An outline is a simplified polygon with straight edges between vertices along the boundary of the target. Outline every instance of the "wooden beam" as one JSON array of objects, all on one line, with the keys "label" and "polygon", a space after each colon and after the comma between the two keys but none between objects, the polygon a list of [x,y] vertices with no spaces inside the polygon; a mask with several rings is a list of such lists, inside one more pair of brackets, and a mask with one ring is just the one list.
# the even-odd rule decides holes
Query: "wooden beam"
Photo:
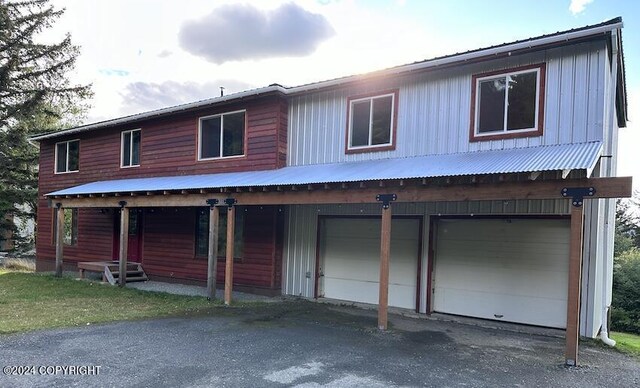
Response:
[{"label": "wooden beam", "polygon": [[208,246],[207,288],[207,295],[210,300],[214,300],[216,296],[216,289],[217,285],[216,283],[217,267],[218,245],[219,207],[215,206],[210,206],[209,213],[209,223]]},{"label": "wooden beam", "polygon": [[129,208],[125,207],[121,207],[120,219],[119,262],[119,286],[124,287],[126,283],[126,279],[128,239],[129,219]]},{"label": "wooden beam", "polygon": [[386,330],[388,326],[388,303],[389,269],[390,250],[391,238],[391,205],[383,207],[382,212],[381,235],[380,269],[379,280],[378,322],[378,328],[381,330]]},{"label": "wooden beam", "polygon": [[569,262],[567,312],[565,355],[565,365],[574,366],[578,364],[578,346],[580,311],[580,295],[582,263],[583,229],[584,213],[583,206],[575,206],[571,205],[571,212],[570,240],[569,257]]},{"label": "wooden beam", "polygon": [[63,272],[63,257],[64,235],[64,209],[62,206],[58,206],[56,213],[57,217],[56,228],[56,251],[55,276],[61,277]]},{"label": "wooden beam", "polygon": [[[595,195],[588,198],[615,198],[630,197],[632,192],[632,177],[615,177],[613,178],[592,178],[557,180],[545,180],[491,183],[461,184],[442,186],[423,186],[419,183],[396,188],[394,192],[398,195],[397,202],[421,202],[530,199],[555,199],[564,198],[561,194],[561,190],[566,187],[594,187],[596,191]],[[323,190],[299,190],[295,192],[275,192],[277,191],[233,194],[239,204],[246,205],[316,204],[375,203],[375,196],[380,193],[378,187],[353,190],[327,189]],[[215,198],[223,201],[226,195],[220,194],[216,196],[199,194],[180,195],[172,194],[163,196],[135,197],[128,199],[129,207],[183,207],[206,206],[206,199]],[[106,198],[65,198],[58,200],[64,207],[73,208],[96,207],[100,208],[119,207],[117,198],[108,197]]]},{"label": "wooden beam", "polygon": [[227,226],[226,241],[225,285],[224,296],[224,303],[227,305],[231,304],[233,283],[233,270],[234,248],[234,239],[235,217],[235,206],[228,206],[226,228]]}]

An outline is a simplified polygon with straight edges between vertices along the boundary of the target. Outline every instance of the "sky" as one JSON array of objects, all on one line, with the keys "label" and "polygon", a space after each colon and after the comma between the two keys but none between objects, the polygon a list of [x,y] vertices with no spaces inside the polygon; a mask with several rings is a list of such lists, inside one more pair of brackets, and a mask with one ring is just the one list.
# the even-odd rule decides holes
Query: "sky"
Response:
[{"label": "sky", "polygon": [[94,122],[218,96],[222,86],[227,94],[276,83],[292,86],[360,73],[597,23],[621,16],[624,23],[623,34],[630,122],[620,132],[618,176],[634,175],[634,188],[640,190],[640,45],[640,1],[632,0],[388,0],[287,0],[234,1],[176,0],[53,0],[54,7],[67,9],[64,15],[41,38],[53,42],[68,32],[81,50],[75,71],[70,76],[73,83],[92,84],[94,95],[86,122]]}]

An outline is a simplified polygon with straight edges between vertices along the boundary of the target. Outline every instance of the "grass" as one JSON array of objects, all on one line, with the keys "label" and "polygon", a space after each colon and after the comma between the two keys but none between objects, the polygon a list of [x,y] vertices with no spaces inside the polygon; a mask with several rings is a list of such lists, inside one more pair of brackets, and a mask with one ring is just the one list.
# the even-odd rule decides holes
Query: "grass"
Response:
[{"label": "grass", "polygon": [[612,332],[610,337],[617,342],[616,347],[621,351],[632,355],[640,358],[640,335],[637,335],[628,333]]},{"label": "grass", "polygon": [[142,291],[134,289],[116,287],[95,282],[81,281],[66,277],[61,278],[37,273],[12,271],[0,268],[0,334],[21,332],[47,328],[78,326],[110,321],[139,319],[143,318],[203,314],[216,308],[216,304],[203,297],[194,297]]}]

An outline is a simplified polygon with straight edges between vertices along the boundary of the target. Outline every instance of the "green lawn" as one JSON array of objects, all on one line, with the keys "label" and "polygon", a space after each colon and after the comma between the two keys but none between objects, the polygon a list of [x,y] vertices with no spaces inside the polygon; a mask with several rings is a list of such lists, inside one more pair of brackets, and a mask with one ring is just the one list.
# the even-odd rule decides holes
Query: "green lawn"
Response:
[{"label": "green lawn", "polygon": [[21,332],[44,328],[78,326],[102,322],[164,316],[190,315],[208,312],[215,308],[216,304],[202,297],[192,297],[140,291],[133,289],[116,287],[95,282],[81,281],[66,277],[61,278],[37,273],[8,271],[0,268],[0,334],[7,333]]},{"label": "green lawn", "polygon": [[610,337],[617,342],[616,347],[623,352],[631,354],[635,356],[640,357],[640,336],[638,335],[626,333],[612,332]]}]

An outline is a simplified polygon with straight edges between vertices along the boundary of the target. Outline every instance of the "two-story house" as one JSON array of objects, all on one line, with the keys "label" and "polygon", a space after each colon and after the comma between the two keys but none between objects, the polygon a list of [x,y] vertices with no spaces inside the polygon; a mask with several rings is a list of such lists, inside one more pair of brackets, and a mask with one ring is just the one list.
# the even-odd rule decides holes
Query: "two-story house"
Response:
[{"label": "two-story house", "polygon": [[73,268],[80,262],[118,260],[120,273],[126,273],[128,262],[141,263],[150,279],[207,282],[210,291],[223,280],[228,304],[232,287],[261,292],[378,304],[380,328],[386,328],[388,306],[429,314],[433,312],[567,329],[566,363],[576,363],[578,335],[605,338],[611,294],[615,198],[631,195],[631,178],[616,178],[618,128],[626,126],[626,98],[621,34],[622,22],[619,18],[600,24],[405,65],[367,74],[294,87],[277,85],[83,126],[36,137],[41,146],[37,254],[38,270]]}]

